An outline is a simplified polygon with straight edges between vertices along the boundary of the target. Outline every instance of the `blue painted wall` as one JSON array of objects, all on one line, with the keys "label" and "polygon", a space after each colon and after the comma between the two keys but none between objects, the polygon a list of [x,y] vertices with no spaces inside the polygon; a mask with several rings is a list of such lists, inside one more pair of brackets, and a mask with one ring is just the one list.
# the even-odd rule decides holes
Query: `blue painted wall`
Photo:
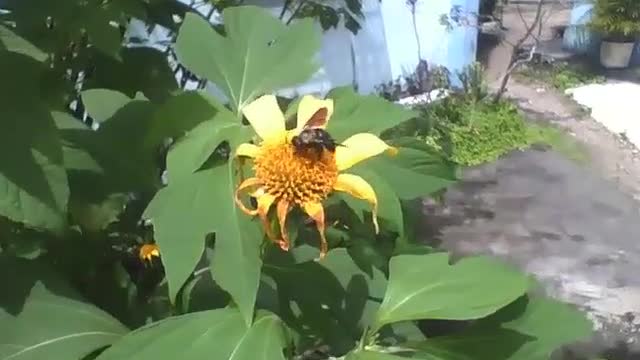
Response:
[{"label": "blue painted wall", "polygon": [[[456,74],[475,61],[476,59],[478,32],[477,27],[468,26],[466,27],[457,27],[449,32],[448,49],[448,53],[446,65],[451,72],[451,80],[453,85],[457,86],[461,85],[457,75]],[[479,0],[451,0],[451,6],[459,6],[464,13],[471,14],[478,13],[479,9]]]}]

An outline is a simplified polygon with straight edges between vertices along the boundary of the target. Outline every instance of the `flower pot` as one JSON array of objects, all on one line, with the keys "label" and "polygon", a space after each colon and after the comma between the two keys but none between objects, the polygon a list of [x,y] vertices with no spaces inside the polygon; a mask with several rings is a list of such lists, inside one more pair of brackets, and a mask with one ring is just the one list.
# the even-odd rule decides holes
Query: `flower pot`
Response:
[{"label": "flower pot", "polygon": [[629,66],[635,43],[633,42],[624,42],[602,41],[600,49],[600,60],[603,67],[610,69],[617,69],[626,68]]}]

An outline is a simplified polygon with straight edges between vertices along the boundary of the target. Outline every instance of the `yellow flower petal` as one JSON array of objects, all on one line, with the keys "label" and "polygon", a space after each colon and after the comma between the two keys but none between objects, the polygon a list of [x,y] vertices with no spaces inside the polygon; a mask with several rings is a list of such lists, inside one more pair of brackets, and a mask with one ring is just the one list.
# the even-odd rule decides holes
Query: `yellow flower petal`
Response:
[{"label": "yellow flower petal", "polygon": [[238,186],[235,192],[235,201],[238,207],[244,212],[248,215],[253,216],[258,215],[258,209],[248,209],[242,202],[240,198],[240,192],[248,188],[260,186],[263,184],[260,179],[254,177],[245,180]]},{"label": "yellow flower petal", "polygon": [[301,131],[302,129],[318,110],[325,107],[327,110],[327,114],[324,120],[314,124],[314,127],[325,128],[334,111],[333,99],[327,99],[325,100],[317,98],[311,95],[305,95],[301,100],[298,107],[297,118],[297,132]]},{"label": "yellow flower petal", "polygon": [[252,158],[255,158],[259,152],[260,148],[256,145],[247,143],[243,143],[238,146],[236,150],[236,156],[240,156]]},{"label": "yellow flower petal", "polygon": [[286,221],[288,213],[291,207],[289,202],[285,200],[280,200],[277,205],[277,216],[279,223],[281,234],[281,240],[279,243],[281,250],[288,251],[290,247],[290,242],[287,231],[286,226]]},{"label": "yellow flower petal", "polygon": [[328,244],[325,235],[325,221],[324,210],[322,204],[318,202],[308,202],[303,204],[303,210],[315,221],[316,227],[319,233],[320,237],[320,254],[318,260],[320,260],[324,258],[328,251]]},{"label": "yellow flower petal", "polygon": [[275,243],[279,243],[279,239],[275,235],[272,230],[270,223],[268,219],[268,212],[272,205],[275,201],[276,197],[267,193],[265,193],[257,197],[257,211],[259,216],[268,238]]},{"label": "yellow flower petal", "polygon": [[378,206],[376,193],[369,183],[361,177],[356,175],[343,173],[339,175],[334,186],[334,190],[348,193],[352,196],[369,202],[372,206],[372,218],[376,234],[379,232],[379,227],[377,217]]},{"label": "yellow flower petal", "polygon": [[368,133],[360,133],[354,135],[347,139],[341,144],[344,146],[338,146],[336,149],[336,163],[340,171],[347,169],[366,159],[380,154],[392,148],[375,135]]},{"label": "yellow flower petal", "polygon": [[277,139],[285,134],[285,120],[284,115],[279,107],[275,95],[265,95],[253,101],[253,102],[242,108],[242,112],[254,129],[257,135],[265,141]]}]

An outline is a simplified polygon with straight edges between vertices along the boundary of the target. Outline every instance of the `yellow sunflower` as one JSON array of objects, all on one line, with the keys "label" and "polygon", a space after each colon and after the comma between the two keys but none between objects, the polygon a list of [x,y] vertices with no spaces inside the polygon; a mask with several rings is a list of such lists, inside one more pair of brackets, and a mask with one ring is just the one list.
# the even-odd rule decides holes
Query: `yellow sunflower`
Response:
[{"label": "yellow sunflower", "polygon": [[[320,259],[324,257],[328,250],[325,234],[325,217],[322,202],[334,191],[341,191],[369,202],[372,207],[373,223],[378,233],[377,212],[377,199],[374,189],[360,176],[341,172],[364,160],[387,151],[392,153],[396,150],[371,133],[360,133],[352,136],[336,147],[335,152],[324,149],[319,157],[310,157],[296,150],[291,141],[293,137],[299,134],[311,118],[321,110],[325,114],[320,121],[314,119],[314,128],[325,128],[334,110],[333,100],[328,99],[324,100],[308,95],[301,99],[297,112],[297,125],[295,129],[285,130],[285,117],[273,95],[266,95],[254,101],[242,109],[243,113],[262,141],[257,145],[246,143],[239,145],[235,153],[236,157],[253,159],[254,177],[243,180],[236,190],[235,199],[240,209],[249,215],[260,217],[268,237],[286,251],[290,244],[285,224],[289,211],[294,207],[300,207],[315,223],[321,239]],[[267,217],[269,210],[274,204],[281,231],[280,235],[273,234]],[[239,198],[242,191],[248,191],[257,201],[257,209],[248,209]]]}]

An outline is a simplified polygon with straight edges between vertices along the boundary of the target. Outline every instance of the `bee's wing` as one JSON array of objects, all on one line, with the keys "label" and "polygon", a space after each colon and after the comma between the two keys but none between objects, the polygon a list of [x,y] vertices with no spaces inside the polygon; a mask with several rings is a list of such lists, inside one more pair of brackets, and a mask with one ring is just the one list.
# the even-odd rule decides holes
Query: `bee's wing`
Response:
[{"label": "bee's wing", "polygon": [[326,124],[328,113],[328,109],[326,108],[319,108],[321,109],[317,110],[305,124],[303,128],[303,129],[314,128],[319,127],[325,124]]}]

